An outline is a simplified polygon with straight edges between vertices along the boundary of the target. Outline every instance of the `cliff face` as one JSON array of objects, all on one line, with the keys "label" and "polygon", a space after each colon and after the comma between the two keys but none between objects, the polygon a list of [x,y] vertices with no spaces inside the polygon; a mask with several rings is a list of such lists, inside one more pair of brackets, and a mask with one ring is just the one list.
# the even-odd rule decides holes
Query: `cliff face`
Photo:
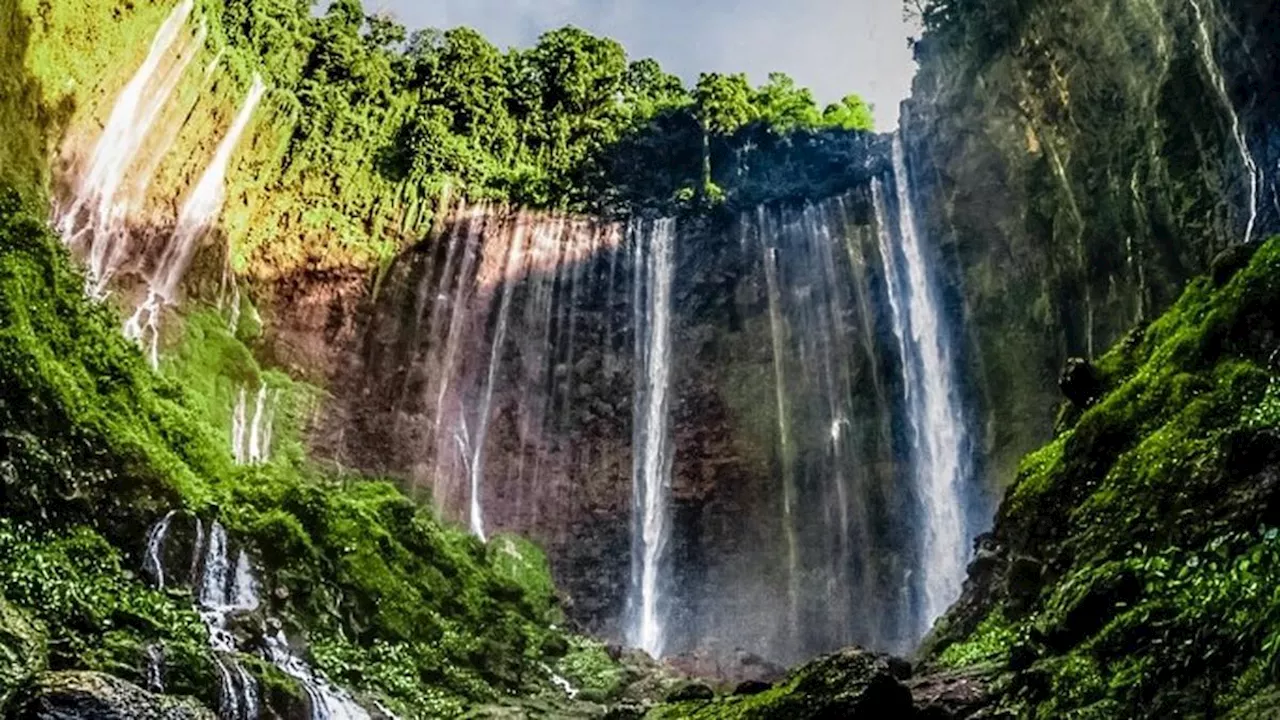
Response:
[{"label": "cliff face", "polygon": [[[672,526],[667,553],[670,653],[706,651],[725,659],[738,647],[789,660],[854,642],[901,647],[914,632],[911,611],[898,602],[917,548],[908,530],[917,514],[906,476],[900,374],[870,193],[801,208],[763,208],[740,217],[617,225],[573,217],[480,208],[462,211],[419,247],[401,256],[361,294],[348,279],[279,284],[266,308],[269,344],[328,386],[333,397],[314,432],[313,449],[337,464],[395,477],[432,498],[444,514],[480,532],[520,532],[543,542],[576,618],[594,631],[620,638],[625,633],[632,568],[634,446],[638,424],[636,398],[650,380],[636,330],[656,321],[643,302],[647,254],[661,231],[673,241],[669,420]],[[840,595],[872,614],[825,600],[830,582],[854,588]]]},{"label": "cliff face", "polygon": [[1048,437],[1053,417],[1054,379],[1065,358],[1099,353],[1135,323],[1168,307],[1188,278],[1206,269],[1215,252],[1276,227],[1274,118],[1277,98],[1270,89],[1277,64],[1276,9],[1269,3],[1232,0],[1194,2],[989,2],[951,6],[934,17],[916,52],[921,66],[904,118],[927,236],[937,242],[951,280],[953,309],[971,336],[970,375],[987,402],[987,447],[1001,482],[1011,480],[1016,459]]}]

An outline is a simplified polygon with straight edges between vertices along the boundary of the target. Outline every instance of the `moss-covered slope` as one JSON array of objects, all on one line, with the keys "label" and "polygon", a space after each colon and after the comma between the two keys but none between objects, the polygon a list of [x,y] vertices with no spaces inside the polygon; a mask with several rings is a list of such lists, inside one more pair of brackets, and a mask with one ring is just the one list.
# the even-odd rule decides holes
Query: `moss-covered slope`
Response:
[{"label": "moss-covered slope", "polygon": [[[546,667],[557,663],[571,645],[551,624],[557,620],[546,563],[536,548],[514,539],[497,539],[486,546],[464,533],[447,528],[389,485],[336,475],[306,462],[285,411],[275,461],[246,468],[233,465],[226,429],[229,399],[239,387],[266,382],[300,413],[309,391],[260,368],[217,316],[191,319],[181,348],[157,375],[119,331],[121,320],[112,310],[84,299],[84,277],[73,268],[60,243],[12,191],[0,201],[0,435],[0,593],[43,628],[50,669],[100,670],[141,682],[147,645],[161,644],[170,663],[171,690],[216,701],[216,684],[203,627],[188,598],[152,591],[136,576],[148,527],[169,509],[184,508],[207,519],[217,518],[260,560],[272,614],[284,619],[291,636],[308,639],[313,662],[338,682],[378,695],[410,716],[448,716],[471,704],[552,689]],[[600,653],[597,648],[576,643],[577,652]],[[24,655],[20,644],[5,648]]]},{"label": "moss-covered slope", "polygon": [[1244,269],[1232,272],[1248,259],[1248,248],[1225,254],[1216,262],[1213,276],[1194,281],[1171,311],[1147,327],[1137,329],[1096,364],[1103,394],[1095,402],[1063,408],[1055,441],[1027,458],[1000,510],[994,533],[982,539],[962,600],[938,626],[929,653],[930,662],[956,667],[987,664],[1002,675],[1000,705],[1027,717],[1175,717],[1264,716],[1280,707],[1271,697],[1280,674],[1280,468],[1280,314],[1280,239],[1260,247]]}]

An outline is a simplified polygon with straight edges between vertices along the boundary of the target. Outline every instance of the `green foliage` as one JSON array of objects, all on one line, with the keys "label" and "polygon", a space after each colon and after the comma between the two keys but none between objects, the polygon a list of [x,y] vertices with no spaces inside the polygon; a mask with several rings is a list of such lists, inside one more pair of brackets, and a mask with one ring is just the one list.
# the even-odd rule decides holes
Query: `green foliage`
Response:
[{"label": "green foliage", "polygon": [[1005,617],[1003,611],[998,608],[986,616],[973,633],[964,642],[951,645],[938,658],[938,663],[944,667],[957,668],[964,668],[988,663],[1005,661],[1009,650],[1017,638],[1017,631]]},{"label": "green foliage", "polygon": [[[613,214],[656,206],[672,213],[681,207],[673,198],[682,188],[706,188],[713,179],[733,201],[740,169],[754,158],[738,157],[755,139],[741,133],[750,123],[782,140],[800,134],[860,132],[871,129],[865,105],[854,95],[822,113],[809,92],[778,72],[757,90],[741,75],[705,75],[692,91],[650,59],[630,61],[619,44],[569,26],[546,33],[533,48],[501,51],[472,29],[422,30],[399,42],[406,32],[385,16],[364,15],[357,2],[334,5],[321,17],[312,17],[306,3],[225,1],[220,23],[233,54],[265,69],[273,90],[260,135],[245,160],[256,176],[254,194],[246,193],[247,219],[230,227],[237,270],[271,275],[301,264],[373,266],[404,243],[426,233],[434,213],[457,198]],[[825,168],[811,172],[809,182],[823,182]]]},{"label": "green foliage", "polygon": [[570,641],[568,652],[555,665],[556,672],[567,680],[585,696],[599,700],[613,700],[623,687],[625,677],[622,669],[609,655],[606,647],[598,641],[581,637],[572,637]]},{"label": "green foliage", "polygon": [[158,644],[170,659],[185,661],[170,675],[172,691],[206,697],[213,693],[213,670],[205,627],[189,602],[148,588],[124,568],[119,552],[98,533],[82,526],[59,534],[44,534],[6,518],[0,519],[0,592],[11,603],[29,610],[48,632],[49,668],[102,670],[141,683],[145,666],[145,646]]},{"label": "green foliage", "polygon": [[856,95],[847,95],[838,102],[829,105],[823,110],[822,124],[846,130],[870,131],[874,130],[873,106],[869,105],[860,97]]},{"label": "green foliage", "polygon": [[1219,288],[1205,280],[1193,282],[1173,309],[1143,331],[1124,340],[1097,363],[1109,392],[1047,447],[1028,458],[998,517],[995,538],[1009,556],[1034,558],[1045,567],[1036,592],[1014,596],[1000,583],[984,589],[976,615],[963,603],[943,626],[967,629],[942,644],[938,662],[952,666],[1019,657],[1008,678],[1004,704],[1021,716],[1042,718],[1219,716],[1269,693],[1280,680],[1280,593],[1280,541],[1271,476],[1280,457],[1275,367],[1277,327],[1273,312],[1280,297],[1280,239],[1260,247],[1249,266]]},{"label": "green foliage", "polygon": [[[317,666],[338,682],[400,702],[408,717],[451,717],[459,708],[546,681],[542,666],[565,641],[552,626],[553,595],[545,558],[534,546],[515,538],[500,538],[489,548],[465,532],[442,526],[429,511],[389,484],[333,474],[306,462],[299,437],[314,391],[274,371],[263,371],[219,314],[203,310],[186,318],[179,347],[162,365],[163,377],[152,373],[136,348],[121,337],[119,316],[83,298],[83,284],[56,238],[9,192],[0,204],[0,376],[0,470],[6,501],[0,513],[0,593],[17,606],[31,609],[49,629],[54,667],[99,669],[137,680],[145,645],[161,642],[178,687],[206,693],[214,687],[203,628],[188,599],[151,591],[134,578],[118,548],[137,548],[151,523],[169,509],[183,507],[219,519],[260,558],[273,613],[290,620],[290,634],[310,638]],[[234,467],[227,430],[239,390],[264,383],[275,394],[278,429],[270,464]],[[2,517],[30,519],[30,529]]]}]

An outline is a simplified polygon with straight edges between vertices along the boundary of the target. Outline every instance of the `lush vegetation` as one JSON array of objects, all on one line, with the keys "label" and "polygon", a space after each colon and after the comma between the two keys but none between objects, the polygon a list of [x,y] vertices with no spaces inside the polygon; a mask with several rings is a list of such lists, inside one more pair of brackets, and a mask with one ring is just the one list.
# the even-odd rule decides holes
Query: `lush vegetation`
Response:
[{"label": "lush vegetation", "polygon": [[[645,210],[669,213],[727,203],[745,206],[772,199],[821,196],[846,189],[864,175],[871,122],[870,108],[854,94],[823,109],[785,74],[774,74],[756,88],[741,75],[706,74],[690,89],[650,59],[630,60],[619,43],[568,27],[546,33],[534,47],[501,51],[470,28],[408,32],[386,16],[366,14],[357,0],[336,1],[318,18],[307,1],[219,0],[197,10],[211,31],[199,62],[214,72],[188,71],[167,112],[187,112],[177,149],[160,167],[154,185],[160,193],[181,193],[198,169],[182,157],[207,154],[245,94],[252,75],[261,74],[270,88],[231,176],[232,209],[223,220],[239,272],[268,276],[303,267],[370,266],[426,234],[438,212],[463,200],[614,214]],[[42,17],[30,45],[34,84],[23,89],[38,107],[65,109],[56,125],[93,126],[141,59],[145,34],[157,27],[169,3],[139,3],[102,24],[112,35],[106,39],[84,32],[82,18],[102,12],[105,2],[80,0],[43,15],[33,0],[12,15],[17,26]],[[6,151],[37,158],[40,152],[20,136],[6,139]]]},{"label": "lush vegetation", "polygon": [[1002,704],[1026,717],[1259,717],[1273,707],[1280,676],[1280,531],[1274,467],[1280,456],[1280,377],[1275,363],[1280,336],[1274,310],[1280,301],[1280,239],[1259,249],[1248,267],[1231,277],[1241,255],[1223,258],[1213,277],[1195,281],[1169,314],[1134,333],[1097,363],[1107,392],[1095,405],[1066,411],[1057,440],[1029,458],[1002,508],[990,549],[1000,560],[978,569],[974,588],[941,626],[934,648],[941,663],[956,666],[994,661],[1003,671]]},{"label": "lush vegetation", "polygon": [[[0,208],[0,360],[0,473],[5,491],[0,523],[0,593],[19,611],[31,613],[48,632],[49,666],[55,669],[96,669],[139,680],[145,646],[161,642],[171,663],[175,691],[210,695],[215,687],[203,628],[187,600],[149,590],[133,571],[149,524],[176,506],[223,522],[260,560],[273,614],[283,618],[293,635],[310,639],[314,661],[336,680],[381,696],[413,716],[450,716],[467,705],[551,686],[543,664],[555,663],[572,648],[552,624],[558,619],[546,563],[536,548],[515,539],[500,539],[488,547],[461,531],[451,530],[388,484],[334,476],[307,464],[301,453],[290,403],[305,404],[311,392],[258,368],[221,319],[195,317],[188,327],[191,336],[158,377],[118,331],[120,317],[83,298],[83,278],[73,269],[58,240],[9,192]],[[233,466],[225,429],[238,386],[265,381],[282,396],[277,460],[249,468]],[[198,384],[194,376],[221,379]]]},{"label": "lush vegetation", "polygon": [[[271,123],[282,137],[253,170],[258,177],[271,177],[268,227],[298,227],[308,236],[334,236],[358,258],[363,248],[376,255],[396,246],[397,234],[424,230],[441,204],[465,200],[612,214],[648,208],[664,211],[727,201],[749,204],[795,191],[768,183],[782,165],[795,185],[850,184],[872,123],[870,109],[855,95],[821,109],[810,92],[780,73],[754,89],[742,75],[706,74],[690,89],[650,59],[630,60],[619,43],[568,26],[545,34],[533,48],[501,51],[470,28],[409,33],[387,16],[366,14],[357,0],[334,2],[322,17],[313,17],[308,3],[283,0],[268,3],[228,0],[219,15],[228,43],[265,71],[273,90]],[[282,241],[246,229],[241,254],[289,264],[323,253],[315,248],[294,247],[286,257],[271,246]]]}]

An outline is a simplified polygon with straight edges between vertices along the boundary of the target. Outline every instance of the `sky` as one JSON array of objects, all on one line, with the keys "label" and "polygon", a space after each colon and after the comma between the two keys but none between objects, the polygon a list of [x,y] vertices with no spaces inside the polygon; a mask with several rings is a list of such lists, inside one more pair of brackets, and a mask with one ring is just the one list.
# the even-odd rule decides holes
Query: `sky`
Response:
[{"label": "sky", "polygon": [[364,0],[368,11],[388,11],[409,28],[434,27],[444,29],[461,25],[475,27],[499,47],[529,46],[545,31],[570,24],[619,41],[633,60],[650,56],[691,85],[700,71],[744,72],[758,85],[771,71],[787,72],[800,84],[811,88],[820,104],[830,103],[853,91],[874,105],[878,131],[888,131],[896,128],[899,102],[908,94],[914,67],[906,39],[911,32],[902,19],[902,0]]}]

